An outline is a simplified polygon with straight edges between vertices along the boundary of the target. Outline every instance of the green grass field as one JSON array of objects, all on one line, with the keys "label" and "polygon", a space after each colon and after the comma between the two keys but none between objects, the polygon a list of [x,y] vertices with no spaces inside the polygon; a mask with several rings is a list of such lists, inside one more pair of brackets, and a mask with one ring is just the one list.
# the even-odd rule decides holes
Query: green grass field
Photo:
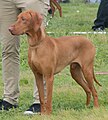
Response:
[{"label": "green grass field", "polygon": [[[28,68],[27,57],[27,40],[25,36],[21,36],[20,61],[21,59],[20,67],[21,71],[20,78],[20,91],[19,104],[19,108],[15,110],[13,110],[6,112],[7,111],[0,112],[0,120],[108,120],[108,75],[95,75],[98,80],[102,85],[102,87],[99,87],[96,83],[95,85],[99,96],[99,100],[100,108],[98,109],[93,108],[93,100],[92,100],[89,108],[85,107],[86,97],[85,93],[83,90],[71,77],[69,71],[69,67],[65,68],[62,72],[55,76],[54,84],[53,97],[53,112],[51,116],[39,116],[41,115],[27,116],[23,115],[23,112],[32,104],[33,100],[33,83],[34,77],[29,67]],[[91,28],[93,24],[94,19],[95,19],[98,7],[98,4],[87,4],[83,3],[83,0],[71,0],[71,2],[67,4],[65,4],[61,3],[61,4],[63,11],[63,16],[64,17],[60,18],[57,10],[54,18],[50,21],[48,26],[46,30],[48,32],[55,32],[49,35],[51,36],[56,37],[67,35],[73,35],[69,33],[72,32],[79,32],[92,31]],[[95,72],[100,71],[108,71],[108,34],[87,34],[83,36],[85,36],[88,38],[95,44],[96,48],[95,67],[94,65]],[[1,63],[0,65],[0,96],[2,99],[3,89],[2,72]],[[0,64],[1,62],[1,55],[0,57]],[[49,18],[51,16],[48,16],[48,20]]]}]

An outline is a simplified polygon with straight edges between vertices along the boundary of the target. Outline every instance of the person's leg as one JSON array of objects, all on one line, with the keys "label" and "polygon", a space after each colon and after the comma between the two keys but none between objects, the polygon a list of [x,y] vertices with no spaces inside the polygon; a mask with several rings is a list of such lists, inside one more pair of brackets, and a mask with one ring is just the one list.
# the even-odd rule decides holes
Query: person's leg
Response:
[{"label": "person's leg", "polygon": [[[26,5],[26,9],[24,10],[26,10],[30,9],[35,11],[38,12],[43,15],[44,19],[43,20],[42,26],[46,27],[46,17],[48,12],[49,4],[49,0],[30,0],[32,1],[28,1]],[[35,80],[34,82],[34,93],[33,94],[34,102],[27,111],[24,112],[24,114],[33,114],[39,112],[40,112],[40,104],[38,91]],[[46,96],[46,89],[45,80],[44,82],[44,88],[45,98]]]},{"label": "person's leg", "polygon": [[30,9],[40,13],[41,15],[42,13],[44,20],[43,18],[43,23],[42,24],[45,28],[46,24],[46,17],[48,12],[49,4],[49,0],[31,0],[26,3],[26,7],[25,10],[26,10]]},{"label": "person's leg", "polygon": [[[49,4],[50,6],[49,0],[29,0],[31,1],[27,0],[26,1],[24,4],[24,7],[22,7],[22,11],[29,10],[33,10],[37,12],[38,12],[43,15],[43,19],[42,26],[45,27],[46,27],[47,23],[46,19],[48,12]],[[35,79],[34,81],[34,94],[33,95],[34,99],[34,103],[40,103],[39,100],[38,90],[36,84]],[[17,1],[17,7],[20,8],[21,6],[20,5],[20,1]]]},{"label": "person's leg", "polygon": [[[42,25],[45,27],[46,27],[46,18],[48,11],[49,4],[48,0],[41,0],[43,1],[37,0],[32,0],[28,2],[26,8],[27,9],[31,9],[42,14],[44,18],[43,21]],[[35,80],[34,82],[34,94],[33,95],[34,99],[34,103],[40,103],[39,100],[38,90],[36,84]],[[46,91],[45,81],[44,83],[44,90],[45,94],[46,94],[45,90]]]},{"label": "person's leg", "polygon": [[102,0],[100,4],[98,9],[97,16],[96,20],[94,22],[94,26],[91,28],[94,30],[100,28],[102,30],[104,30],[105,26],[106,27],[105,23],[107,19],[108,21],[108,11],[107,13],[108,9],[108,0]]},{"label": "person's leg", "polygon": [[[19,12],[16,7],[12,0],[2,0],[0,3],[0,16],[1,20],[0,21],[1,25],[0,32],[2,36],[2,42],[1,40],[2,46],[2,70],[3,74],[4,90],[3,99],[2,104],[5,110],[6,109],[7,110],[8,109],[4,107],[8,106],[6,107],[13,107],[9,105],[15,105],[16,108],[16,106],[18,101],[19,91],[19,38],[16,36],[12,36],[8,30],[9,26],[15,22],[18,14]],[[5,105],[6,103],[6,106]]]},{"label": "person's leg", "polygon": [[108,11],[107,13],[108,9],[108,0],[106,1],[105,10],[106,11],[105,14],[106,18],[105,16],[105,20],[104,24],[105,28],[108,28]]}]

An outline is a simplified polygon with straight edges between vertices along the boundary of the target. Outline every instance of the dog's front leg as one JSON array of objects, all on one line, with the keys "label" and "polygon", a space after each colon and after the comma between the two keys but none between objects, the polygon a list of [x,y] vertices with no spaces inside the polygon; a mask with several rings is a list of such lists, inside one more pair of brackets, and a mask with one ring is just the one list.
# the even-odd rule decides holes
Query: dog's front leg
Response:
[{"label": "dog's front leg", "polygon": [[46,84],[46,91],[47,95],[46,102],[46,114],[49,115],[51,114],[52,110],[52,97],[53,85],[54,75],[53,74],[51,75],[47,75],[45,76]]},{"label": "dog's front leg", "polygon": [[35,75],[37,87],[38,87],[39,97],[41,108],[41,114],[45,114],[45,105],[44,94],[44,90],[43,79],[43,75],[36,73]]}]

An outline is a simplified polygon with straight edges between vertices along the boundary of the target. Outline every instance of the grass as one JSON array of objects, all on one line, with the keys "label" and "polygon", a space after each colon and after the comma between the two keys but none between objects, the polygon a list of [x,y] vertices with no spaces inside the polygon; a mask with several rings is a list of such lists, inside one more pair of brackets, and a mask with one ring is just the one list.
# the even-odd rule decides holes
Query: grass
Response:
[{"label": "grass", "polygon": [[[27,57],[27,41],[25,36],[21,36],[20,60],[21,61],[20,66],[21,71],[20,80],[20,91],[19,104],[19,108],[16,110],[12,110],[8,112],[2,111],[4,112],[0,112],[0,120],[83,120],[90,120],[88,119],[95,120],[108,120],[108,75],[95,75],[98,80],[102,85],[102,87],[99,87],[99,86],[95,84],[99,96],[99,100],[100,108],[98,109],[93,108],[93,100],[92,100],[89,108],[86,108],[85,104],[86,98],[86,96],[84,92],[80,86],[72,79],[71,79],[69,71],[69,67],[65,68],[62,72],[55,76],[54,84],[53,99],[53,112],[51,116],[39,116],[41,115],[27,116],[23,115],[23,112],[30,106],[33,101],[33,82],[34,78],[32,73],[29,67],[28,68]],[[61,3],[61,4],[63,11],[63,16],[64,17],[60,18],[58,12],[56,12],[55,17],[50,21],[48,26],[46,30],[48,31],[46,32],[55,32],[52,34],[50,34],[50,36],[57,37],[71,34],[69,32],[81,31],[79,32],[86,31],[92,31],[91,28],[93,24],[93,20],[95,19],[98,7],[98,4],[85,4],[84,5],[83,0],[71,0],[71,3],[65,4]],[[96,47],[95,67],[95,71],[107,71],[108,69],[108,34],[86,34],[85,36],[91,40],[94,44]],[[3,90],[2,72],[1,63],[0,65],[0,95],[2,98]],[[0,58],[0,64],[1,62],[1,56]],[[49,18],[51,16],[48,16],[48,20]]]}]

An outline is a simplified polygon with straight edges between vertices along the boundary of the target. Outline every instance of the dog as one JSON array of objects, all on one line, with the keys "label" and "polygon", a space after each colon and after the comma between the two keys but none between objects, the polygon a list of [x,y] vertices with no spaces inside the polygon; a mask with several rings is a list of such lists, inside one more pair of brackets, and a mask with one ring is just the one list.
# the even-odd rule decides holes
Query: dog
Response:
[{"label": "dog", "polygon": [[58,9],[60,17],[62,17],[62,9],[60,5],[57,1],[58,0],[50,0],[50,4],[52,11],[52,17],[54,17],[55,7]]},{"label": "dog", "polygon": [[[18,19],[14,24],[9,27],[9,31],[10,31],[12,35],[18,35],[27,34],[28,38],[28,42],[29,46],[28,51],[28,61],[29,65],[33,72],[36,79],[36,83],[38,88],[41,107],[41,114],[45,114],[50,115],[52,111],[52,97],[53,85],[54,75],[58,73],[62,70],[67,66],[70,65],[70,72],[73,79],[83,88],[85,92],[87,97],[86,103],[87,107],[90,103],[91,98],[91,94],[92,94],[94,101],[94,107],[99,107],[98,98],[98,96],[96,90],[94,86],[94,81],[99,85],[101,86],[99,82],[96,79],[94,73],[94,69],[93,67],[95,55],[95,47],[90,40],[89,41],[86,37],[80,36],[64,36],[57,38],[53,38],[49,36],[45,33],[45,29],[41,26],[43,18],[38,12],[31,11],[33,10],[28,10],[19,14]],[[47,97],[45,102],[44,95],[44,91],[43,78],[45,79],[46,83],[46,87]]]}]

